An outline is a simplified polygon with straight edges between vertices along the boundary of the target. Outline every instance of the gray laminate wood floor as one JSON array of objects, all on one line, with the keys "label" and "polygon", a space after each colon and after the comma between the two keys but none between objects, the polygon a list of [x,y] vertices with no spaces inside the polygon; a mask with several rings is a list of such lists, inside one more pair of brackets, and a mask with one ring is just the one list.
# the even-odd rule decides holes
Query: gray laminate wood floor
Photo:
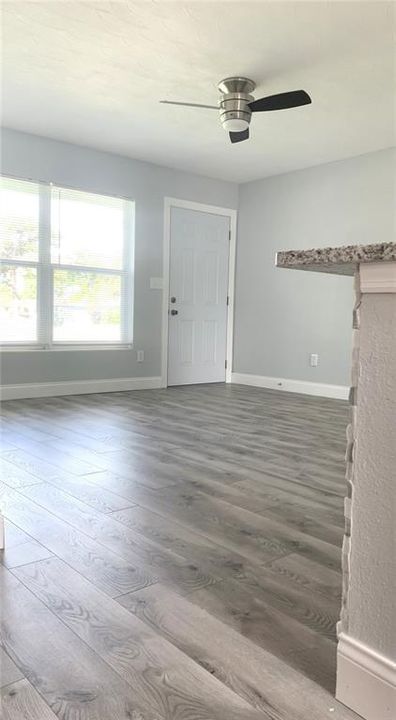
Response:
[{"label": "gray laminate wood floor", "polygon": [[2,600],[2,710],[4,720],[312,720],[351,720],[357,716],[333,700],[335,677],[335,628],[340,606],[340,550],[343,533],[344,455],[347,403],[240,386],[210,385],[135,392],[16,401],[3,403],[0,503],[6,518],[6,546],[0,567]]}]

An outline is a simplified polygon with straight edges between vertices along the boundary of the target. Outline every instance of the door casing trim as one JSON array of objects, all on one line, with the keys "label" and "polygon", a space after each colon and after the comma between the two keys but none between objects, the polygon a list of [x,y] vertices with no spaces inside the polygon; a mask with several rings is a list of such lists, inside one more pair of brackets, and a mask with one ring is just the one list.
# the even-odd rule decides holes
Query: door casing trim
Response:
[{"label": "door casing trim", "polygon": [[230,223],[229,267],[228,280],[228,299],[226,353],[226,383],[231,382],[233,355],[234,302],[235,286],[236,244],[237,222],[237,210],[235,209],[209,205],[193,201],[170,197],[164,197],[164,224],[163,247],[163,287],[162,310],[162,336],[161,359],[161,387],[166,388],[168,384],[168,346],[169,324],[168,316],[170,271],[171,211],[174,207],[193,210],[223,216],[229,217]]}]

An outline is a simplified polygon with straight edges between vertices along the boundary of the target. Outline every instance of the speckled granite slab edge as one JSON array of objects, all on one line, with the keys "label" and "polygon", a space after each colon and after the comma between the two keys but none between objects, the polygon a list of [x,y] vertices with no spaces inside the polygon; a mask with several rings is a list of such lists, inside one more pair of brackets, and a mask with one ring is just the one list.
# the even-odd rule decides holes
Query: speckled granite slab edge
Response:
[{"label": "speckled granite slab edge", "polygon": [[291,250],[278,252],[276,256],[276,265],[283,268],[311,270],[341,274],[353,274],[357,264],[362,263],[396,261],[396,243],[390,242],[377,244],[319,248],[303,250]]}]

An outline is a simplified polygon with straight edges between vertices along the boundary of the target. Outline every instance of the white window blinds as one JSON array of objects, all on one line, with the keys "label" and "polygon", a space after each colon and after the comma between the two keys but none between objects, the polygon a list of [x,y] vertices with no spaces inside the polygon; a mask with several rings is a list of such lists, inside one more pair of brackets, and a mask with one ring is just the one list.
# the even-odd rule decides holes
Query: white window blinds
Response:
[{"label": "white window blinds", "polygon": [[51,261],[55,264],[88,266],[121,270],[123,266],[124,218],[124,200],[54,187],[51,190]]},{"label": "white window blinds", "polygon": [[1,180],[0,261],[1,284],[0,293],[0,308],[1,342],[52,346],[70,344],[109,344],[130,343],[132,338],[133,274],[133,227],[134,203],[128,200],[6,178]]}]

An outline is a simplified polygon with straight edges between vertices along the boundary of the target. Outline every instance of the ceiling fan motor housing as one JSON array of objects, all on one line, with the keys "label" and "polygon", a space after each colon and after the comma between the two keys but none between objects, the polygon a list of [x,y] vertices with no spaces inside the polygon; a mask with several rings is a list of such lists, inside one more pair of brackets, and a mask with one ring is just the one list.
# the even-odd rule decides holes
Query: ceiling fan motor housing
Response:
[{"label": "ceiling fan motor housing", "polygon": [[243,131],[249,126],[251,117],[251,111],[248,104],[255,99],[250,93],[255,89],[255,83],[247,78],[239,77],[232,77],[224,80],[219,83],[218,88],[221,93],[219,101],[220,117],[223,127],[228,131],[235,132]]}]

